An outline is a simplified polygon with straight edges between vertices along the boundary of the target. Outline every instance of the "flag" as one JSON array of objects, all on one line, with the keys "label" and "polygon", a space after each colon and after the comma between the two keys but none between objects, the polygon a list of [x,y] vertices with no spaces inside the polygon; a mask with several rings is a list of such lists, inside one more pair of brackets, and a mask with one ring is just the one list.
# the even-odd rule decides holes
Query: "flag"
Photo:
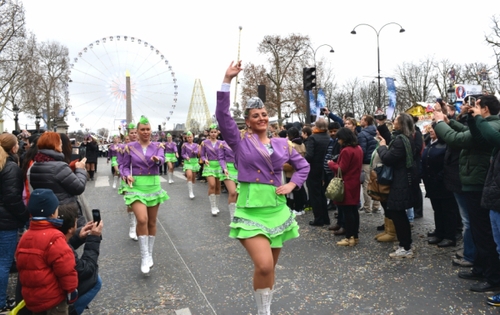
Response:
[{"label": "flag", "polygon": [[317,99],[317,108],[316,117],[319,118],[320,116],[320,114],[321,108],[325,108],[326,106],[326,100],[324,92],[321,88],[318,90]]},{"label": "flag", "polygon": [[315,107],[317,107],[315,98],[313,93],[310,89],[308,92],[309,93],[310,111],[310,116],[317,115],[318,109]]},{"label": "flag", "polygon": [[394,78],[392,78],[386,77],[386,82],[388,93],[389,104],[387,108],[386,113],[388,119],[391,120],[395,109],[396,103],[396,88],[394,82]]}]

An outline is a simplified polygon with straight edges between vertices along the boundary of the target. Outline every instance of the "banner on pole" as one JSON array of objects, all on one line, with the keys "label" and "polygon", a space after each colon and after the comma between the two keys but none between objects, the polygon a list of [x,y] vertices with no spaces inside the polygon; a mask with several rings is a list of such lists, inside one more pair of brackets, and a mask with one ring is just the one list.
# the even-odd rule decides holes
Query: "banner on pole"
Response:
[{"label": "banner on pole", "polygon": [[392,119],[393,114],[395,110],[396,102],[396,88],[394,82],[394,78],[385,77],[388,93],[388,97],[389,103],[387,108],[386,113],[388,119]]},{"label": "banner on pole", "polygon": [[320,117],[320,113],[322,108],[326,107],[326,100],[324,92],[321,88],[318,90],[317,99],[317,108],[316,117],[318,118]]},{"label": "banner on pole", "polygon": [[318,111],[316,101],[314,96],[313,91],[309,90],[308,92],[309,94],[310,112],[310,114],[311,116],[316,115],[317,111]]}]

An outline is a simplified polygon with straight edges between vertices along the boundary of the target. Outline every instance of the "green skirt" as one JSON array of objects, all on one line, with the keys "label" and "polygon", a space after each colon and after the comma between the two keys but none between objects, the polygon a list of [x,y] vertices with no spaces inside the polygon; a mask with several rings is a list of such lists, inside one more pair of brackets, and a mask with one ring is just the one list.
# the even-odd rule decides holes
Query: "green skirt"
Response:
[{"label": "green skirt", "polygon": [[120,195],[124,195],[126,192],[128,188],[130,188],[122,178],[120,181],[120,185],[118,189],[118,194]]},{"label": "green skirt", "polygon": [[169,162],[176,163],[178,161],[175,155],[175,153],[165,153],[165,163]]},{"label": "green skirt", "polygon": [[252,238],[258,235],[263,235],[268,239],[272,248],[281,248],[284,242],[299,236],[299,226],[295,220],[295,216],[290,210],[286,204],[286,197],[283,195],[276,195],[276,186],[264,184],[242,182],[239,186],[239,195],[237,200],[235,214],[230,226],[231,229],[229,235],[231,238],[242,239]]},{"label": "green skirt", "polygon": [[212,176],[216,178],[220,178],[222,174],[223,175],[221,167],[218,160],[209,160],[209,165],[206,165],[204,166],[202,175],[203,177],[207,177]]},{"label": "green skirt", "polygon": [[166,191],[161,188],[160,179],[160,175],[147,175],[143,176],[133,176],[134,180],[133,187],[127,187],[125,193],[124,199],[127,206],[129,206],[134,202],[138,201],[144,204],[148,207],[151,207],[159,204],[169,199],[169,197],[166,192]]},{"label": "green skirt", "polygon": [[222,172],[220,179],[222,181],[226,180],[230,180],[236,183],[238,183],[237,179],[238,175],[238,170],[235,168],[234,163],[228,162],[230,163],[226,163],[227,168],[228,172],[228,176],[227,176]]},{"label": "green skirt", "polygon": [[184,160],[183,171],[190,170],[194,172],[198,172],[200,170],[200,166],[198,160],[198,158],[191,158],[188,160]]},{"label": "green skirt", "polygon": [[118,166],[117,157],[115,156],[114,155],[111,159],[111,166],[114,167],[114,166]]}]

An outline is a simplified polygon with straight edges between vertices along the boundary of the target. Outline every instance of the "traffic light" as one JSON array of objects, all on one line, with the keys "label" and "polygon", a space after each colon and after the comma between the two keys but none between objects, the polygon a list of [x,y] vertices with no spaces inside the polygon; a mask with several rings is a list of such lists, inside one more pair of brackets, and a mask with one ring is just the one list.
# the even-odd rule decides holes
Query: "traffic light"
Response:
[{"label": "traffic light", "polygon": [[316,81],[315,83],[316,77],[315,73],[316,69],[316,68],[312,67],[314,68],[303,68],[303,90],[312,90],[316,85]]}]

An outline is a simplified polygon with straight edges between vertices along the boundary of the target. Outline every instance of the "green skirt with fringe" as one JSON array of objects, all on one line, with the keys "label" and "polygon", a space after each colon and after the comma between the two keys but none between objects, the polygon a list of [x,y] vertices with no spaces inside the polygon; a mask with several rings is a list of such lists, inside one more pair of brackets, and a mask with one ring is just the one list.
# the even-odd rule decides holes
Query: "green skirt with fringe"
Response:
[{"label": "green skirt with fringe", "polygon": [[222,172],[220,179],[222,181],[226,180],[230,180],[236,183],[238,183],[237,179],[238,175],[238,170],[235,168],[234,163],[230,162],[226,163],[226,164],[228,172],[228,176],[227,176]]},{"label": "green skirt with fringe", "polygon": [[111,166],[114,167],[114,166],[118,166],[117,157],[115,156],[114,155],[111,159]]},{"label": "green skirt with fringe", "polygon": [[176,163],[178,161],[176,157],[175,153],[165,153],[165,163],[169,162]]},{"label": "green skirt with fringe", "polygon": [[190,170],[193,172],[198,172],[200,169],[198,158],[191,158],[188,160],[184,160],[183,171]]},{"label": "green skirt with fringe", "polygon": [[202,175],[203,177],[207,177],[212,176],[216,178],[220,178],[223,174],[219,161],[215,160],[209,160],[209,165],[206,165],[204,166]]},{"label": "green skirt with fringe", "polygon": [[145,175],[141,176],[133,176],[135,181],[132,186],[126,188],[124,197],[125,203],[128,206],[137,201],[138,201],[144,204],[148,207],[151,207],[159,204],[169,199],[166,191],[161,188],[159,175]]},{"label": "green skirt with fringe", "polygon": [[299,236],[299,226],[295,220],[295,216],[290,210],[286,204],[286,197],[283,195],[276,195],[276,186],[264,184],[243,182],[239,184],[239,195],[237,200],[235,214],[230,226],[231,229],[229,235],[231,238],[242,239],[252,238],[258,235],[263,235],[268,239],[272,248],[281,248],[284,242]]}]

